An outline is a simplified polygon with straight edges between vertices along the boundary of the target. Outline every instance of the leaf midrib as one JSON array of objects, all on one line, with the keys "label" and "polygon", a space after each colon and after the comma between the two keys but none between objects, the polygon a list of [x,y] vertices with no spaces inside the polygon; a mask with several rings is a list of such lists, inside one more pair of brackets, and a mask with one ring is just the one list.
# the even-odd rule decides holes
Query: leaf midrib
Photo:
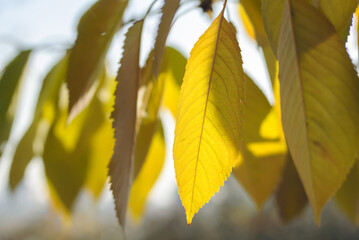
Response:
[{"label": "leaf midrib", "polygon": [[192,209],[194,197],[194,193],[196,180],[199,157],[201,146],[203,132],[205,120],[206,118],[206,113],[208,104],[209,96],[212,80],[212,79],[217,52],[221,28],[224,17],[224,12],[226,5],[227,1],[225,1],[224,4],[223,9],[221,13],[221,16],[218,28],[218,30],[215,47],[214,51],[213,58],[209,80],[207,93],[203,117],[199,139],[199,143],[196,161],[194,176],[192,191],[192,196],[191,200],[190,213],[190,217],[192,214],[193,209]]},{"label": "leaf midrib", "polygon": [[[300,93],[302,104],[303,107],[301,108],[303,112],[303,115],[305,119],[305,121],[307,120],[307,115],[305,110],[306,108],[305,107],[306,105],[304,100],[302,78],[301,70],[298,58],[297,46],[296,41],[294,30],[292,13],[290,0],[286,0],[288,5],[289,16],[290,20],[289,23],[290,29],[290,33],[292,36],[292,41],[293,41],[295,57],[294,56],[295,61],[295,65],[297,69],[299,77]],[[308,130],[306,122],[305,125],[304,123],[305,132],[305,136],[307,148],[307,158],[309,162],[309,166],[310,174],[307,176],[310,176],[310,182],[312,183],[311,188],[313,201],[316,202],[315,199],[313,181],[312,176],[311,157],[309,151],[310,147],[309,144],[310,140],[308,134]]]}]

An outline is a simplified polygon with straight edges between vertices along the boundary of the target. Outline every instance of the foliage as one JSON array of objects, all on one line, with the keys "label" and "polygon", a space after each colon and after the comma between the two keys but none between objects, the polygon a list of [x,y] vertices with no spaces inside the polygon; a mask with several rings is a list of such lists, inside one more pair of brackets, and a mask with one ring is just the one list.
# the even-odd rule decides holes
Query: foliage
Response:
[{"label": "foliage", "polygon": [[[218,191],[232,171],[259,209],[271,195],[275,195],[280,217],[285,223],[296,217],[309,201],[313,211],[315,220],[319,226],[322,208],[332,196],[348,217],[357,223],[359,218],[358,202],[359,98],[359,79],[345,46],[358,2],[354,0],[241,0],[236,5],[245,28],[261,49],[267,65],[275,101],[272,106],[257,84],[241,69],[243,63],[234,25],[224,17],[227,10],[227,0],[223,1],[223,9],[193,47],[188,60],[176,49],[166,46],[166,41],[174,22],[181,19],[177,12],[187,2],[176,0],[163,0],[162,14],[153,48],[144,66],[140,65],[142,33],[147,16],[153,13],[154,0],[144,17],[124,24],[121,18],[128,4],[126,0],[99,0],[84,14],[79,23],[77,40],[64,56],[50,71],[44,80],[32,123],[17,146],[10,171],[10,187],[14,191],[23,178],[26,167],[34,156],[42,156],[53,203],[59,209],[69,215],[80,190],[85,187],[98,197],[107,179],[107,166],[118,218],[121,225],[125,225],[127,209],[139,220],[144,211],[147,196],[159,175],[163,166],[166,150],[162,122],[159,116],[161,109],[168,108],[176,119],[173,155],[178,191],[187,216],[187,223],[191,224],[194,215]],[[8,139],[27,62],[32,50],[23,50],[5,68],[0,79],[0,144]],[[117,31],[128,25],[119,69],[116,78],[109,76],[105,66],[106,54]],[[208,12],[212,12],[212,1],[201,0],[197,6]]]}]

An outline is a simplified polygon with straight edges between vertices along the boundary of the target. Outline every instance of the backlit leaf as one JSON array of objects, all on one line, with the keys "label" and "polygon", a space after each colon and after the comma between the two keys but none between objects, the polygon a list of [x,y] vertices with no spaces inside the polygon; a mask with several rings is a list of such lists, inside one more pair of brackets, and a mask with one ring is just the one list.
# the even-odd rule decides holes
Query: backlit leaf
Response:
[{"label": "backlit leaf", "polygon": [[174,117],[176,117],[177,113],[178,104],[179,100],[180,90],[182,83],[187,60],[180,52],[175,49],[170,47],[166,47],[165,58],[163,62],[164,68],[161,74],[163,74],[163,78],[165,79],[165,87],[163,99],[163,103],[171,112]]},{"label": "backlit leaf", "polygon": [[[38,140],[36,137],[40,121],[45,115],[45,111],[51,106],[55,109],[56,104],[60,90],[61,84],[64,82],[67,65],[67,58],[65,57],[56,64],[51,70],[45,78],[43,82],[42,88],[39,95],[39,99],[36,107],[33,120],[30,126],[23,137],[20,141],[16,149],[12,163],[9,178],[9,182],[11,189],[15,189],[18,184],[22,179],[24,175],[25,170],[28,164],[32,158],[35,154],[33,147],[34,143]],[[49,116],[47,116],[47,120],[50,121]]]},{"label": "backlit leaf", "polygon": [[[9,112],[11,105],[17,102],[17,94],[14,93],[18,91],[20,85],[20,81],[27,62],[31,52],[31,50],[27,50],[21,52],[6,66],[2,75],[0,79],[0,144],[8,138],[10,133],[11,128],[14,114]],[[0,150],[0,156],[1,154],[1,148]]]},{"label": "backlit leaf", "polygon": [[243,15],[244,11],[247,15],[253,27],[255,34],[255,38],[257,41],[259,46],[266,46],[268,43],[266,35],[263,24],[263,22],[261,14],[261,0],[241,0],[240,2],[240,6],[242,6],[244,10],[242,13]]},{"label": "backlit leaf", "polygon": [[179,194],[186,212],[188,225],[190,224],[194,215],[219,189],[230,174],[238,158],[240,149],[243,124],[244,76],[240,51],[233,27],[224,18],[224,9],[197,42],[191,52],[190,57],[187,63],[186,70],[180,94],[180,101],[178,110],[173,151],[174,164]]},{"label": "backlit leaf", "polygon": [[[115,87],[115,80],[104,74],[103,78],[104,85],[99,90],[96,97],[99,99],[101,104],[97,104],[91,107],[90,111],[94,112],[100,120],[101,124],[93,133],[90,140],[90,146],[88,151],[90,151],[88,172],[85,185],[93,194],[96,198],[100,195],[107,180],[107,167],[112,156],[115,142],[113,135],[112,122],[110,119],[110,113],[115,100],[113,95]],[[86,132],[89,127],[85,125],[83,128]]]},{"label": "backlit leaf", "polygon": [[308,203],[308,199],[296,169],[289,154],[288,155],[287,163],[286,165],[282,179],[275,196],[279,213],[279,215],[283,222],[288,222],[300,214]]},{"label": "backlit leaf", "polygon": [[262,5],[261,0],[241,0],[240,5],[240,9],[241,16],[248,15],[248,21],[250,22],[245,25],[251,24],[255,32],[255,38],[258,44],[262,49],[263,53],[266,63],[272,86],[274,85],[274,81],[276,77],[276,60],[271,48],[265,31],[263,22],[262,17]]},{"label": "backlit leaf", "polygon": [[[102,111],[103,104],[97,95],[98,91],[86,110],[77,115],[69,125],[67,122],[68,113],[66,104],[62,105],[61,100],[66,98],[60,95],[60,101],[59,108],[55,117],[55,121],[50,130],[45,143],[43,157],[45,172],[54,194],[69,213],[72,209],[74,202],[79,192],[85,183],[92,158],[97,156],[93,144],[93,138],[97,136],[96,134],[99,130],[105,119],[105,115]],[[112,152],[105,152],[106,146],[102,145],[107,143],[105,141],[96,147],[103,149],[101,158],[104,162],[107,153],[108,161]],[[71,141],[70,145],[67,141]],[[108,126],[110,128],[110,121]]]},{"label": "backlit leaf", "polygon": [[171,25],[176,12],[179,7],[180,0],[165,0],[165,1],[164,5],[162,9],[162,13],[161,22],[160,22],[157,35],[154,48],[154,73],[156,77],[158,76],[160,69],[162,61],[162,57],[164,53],[166,40],[171,28]]},{"label": "backlit leaf", "polygon": [[78,35],[75,44],[70,53],[69,64],[67,75],[67,85],[69,89],[69,117],[72,118],[85,108],[91,98],[91,87],[103,69],[105,57],[114,35],[119,28],[122,22],[122,16],[129,0],[99,0],[83,15],[78,25]]},{"label": "backlit leaf", "polygon": [[279,72],[283,129],[294,161],[313,209],[316,221],[319,225],[321,209],[328,200],[340,187],[353,164],[359,145],[359,112],[355,110],[359,108],[359,80],[341,39],[332,25],[322,13],[305,0],[286,0],[283,12],[278,48]]},{"label": "backlit leaf", "polygon": [[278,119],[268,101],[262,92],[248,76],[246,76],[246,104],[244,108],[245,115],[244,122],[244,139],[245,147],[242,151],[242,156],[238,165],[234,170],[234,174],[255,202],[258,208],[261,208],[263,204],[273,192],[279,181],[285,163],[286,153],[286,146],[279,138],[281,130]]},{"label": "backlit leaf", "polygon": [[357,0],[316,0],[317,1],[316,5],[321,9],[324,14],[334,26],[337,31],[344,41],[345,43],[347,38],[352,21],[353,15],[358,4]]},{"label": "backlit leaf", "polygon": [[162,72],[161,72],[156,82],[153,72],[153,52],[151,52],[146,63],[146,66],[142,69],[141,74],[141,83],[146,83],[146,85],[140,87],[146,88],[144,90],[143,99],[137,99],[141,102],[137,105],[141,105],[138,112],[137,119],[138,130],[137,132],[134,156],[134,179],[136,177],[142,167],[148,153],[151,143],[153,137],[156,131],[158,122],[158,113],[162,100],[165,79],[164,78]]},{"label": "backlit leaf", "polygon": [[146,198],[157,179],[162,169],[163,164],[165,159],[165,145],[162,125],[160,120],[156,132],[151,143],[150,148],[142,167],[137,175],[133,184],[130,192],[129,203],[129,208],[137,221],[142,215],[144,211],[145,207]]},{"label": "backlit leaf", "polygon": [[335,201],[337,204],[348,217],[357,225],[359,225],[359,187],[358,189],[359,181],[359,167],[358,163],[356,163],[349,174],[346,180],[338,191],[335,196]]},{"label": "backlit leaf", "polygon": [[115,97],[114,111],[112,112],[113,124],[115,131],[115,145],[114,152],[109,165],[109,174],[111,183],[111,187],[115,201],[117,216],[121,224],[124,225],[127,206],[128,196],[132,179],[131,178],[133,167],[134,149],[135,145],[136,125],[137,93],[140,79],[140,72],[139,63],[141,36],[143,24],[143,20],[135,23],[129,30],[126,37],[123,56],[121,60],[121,65],[116,80],[118,83],[115,93]]},{"label": "backlit leaf", "polygon": [[277,55],[277,48],[280,31],[282,15],[284,3],[285,0],[262,0],[262,15],[264,27],[265,30],[272,49],[275,56]]}]

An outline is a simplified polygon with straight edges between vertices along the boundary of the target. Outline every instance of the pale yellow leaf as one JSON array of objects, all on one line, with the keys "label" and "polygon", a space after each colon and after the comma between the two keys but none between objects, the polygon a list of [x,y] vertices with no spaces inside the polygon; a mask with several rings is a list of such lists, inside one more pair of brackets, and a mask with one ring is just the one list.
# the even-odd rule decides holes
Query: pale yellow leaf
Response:
[{"label": "pale yellow leaf", "polygon": [[179,194],[186,212],[187,223],[190,224],[195,213],[217,192],[229,175],[239,155],[243,125],[244,77],[240,50],[233,27],[224,18],[224,11],[222,11],[196,43],[190,54],[180,94],[180,101],[178,109],[173,152],[175,172]]},{"label": "pale yellow leaf", "polygon": [[328,200],[341,186],[354,162],[355,157],[358,151],[359,141],[359,93],[359,80],[342,41],[333,26],[321,12],[305,0],[286,0],[283,12],[281,28],[278,46],[279,73],[281,98],[282,119],[283,127],[287,142],[295,164],[300,176],[313,209],[316,221],[319,225],[321,209]]}]

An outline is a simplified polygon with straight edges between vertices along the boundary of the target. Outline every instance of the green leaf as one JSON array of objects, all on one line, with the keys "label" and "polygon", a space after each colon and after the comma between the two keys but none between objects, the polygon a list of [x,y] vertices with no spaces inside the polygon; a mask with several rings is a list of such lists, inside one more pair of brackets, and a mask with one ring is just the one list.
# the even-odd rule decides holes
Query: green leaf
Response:
[{"label": "green leaf", "polygon": [[[43,157],[46,176],[53,191],[67,212],[71,211],[75,200],[79,192],[86,182],[88,172],[94,152],[92,140],[101,127],[104,120],[104,113],[101,114],[103,104],[97,96],[91,102],[88,108],[82,112],[69,124],[67,122],[68,113],[66,105],[61,108],[61,102],[56,116],[55,121],[50,130],[45,143]],[[104,151],[103,156],[103,161],[106,155]],[[107,154],[109,158],[111,155]]]},{"label": "green leaf", "polygon": [[321,209],[328,200],[341,186],[354,162],[355,157],[358,151],[359,141],[359,112],[355,110],[359,108],[359,80],[341,39],[332,25],[322,13],[305,0],[286,0],[283,12],[278,48],[279,71],[283,128],[290,151],[313,209],[316,221],[319,225]]},{"label": "green leaf", "polygon": [[61,84],[64,82],[67,65],[67,57],[64,57],[52,68],[43,81],[42,89],[41,89],[35,112],[33,121],[25,134],[20,141],[16,149],[10,170],[9,181],[10,186],[13,191],[22,179],[24,175],[25,170],[32,157],[36,154],[33,149],[34,142],[39,142],[39,138],[36,138],[37,133],[40,122],[43,117],[47,118],[48,121],[51,122],[51,114],[45,113],[50,108],[55,109],[58,99],[58,95],[60,91]]},{"label": "green leaf", "polygon": [[176,12],[179,7],[180,0],[165,0],[164,7],[163,5],[162,11],[162,15],[158,30],[154,48],[154,73],[157,78],[158,75],[161,67],[163,52],[164,54],[166,40],[169,33],[172,25],[171,25]]},{"label": "green leaf", "polygon": [[141,36],[143,25],[143,20],[135,23],[127,32],[126,37],[123,56],[121,60],[121,65],[116,80],[118,83],[115,93],[115,97],[114,111],[112,112],[113,124],[115,131],[115,145],[114,152],[109,165],[109,173],[111,185],[116,207],[117,216],[121,224],[124,226],[127,206],[128,196],[132,179],[131,178],[133,164],[136,130],[136,122],[137,94],[139,86],[140,76],[140,70],[139,63]]},{"label": "green leaf", "polygon": [[99,0],[83,15],[78,25],[78,35],[75,44],[70,53],[69,64],[67,75],[67,85],[69,89],[69,104],[70,120],[85,108],[92,96],[90,89],[101,72],[104,66],[104,60],[109,47],[115,34],[118,30],[122,22],[122,15],[128,3],[128,0]]},{"label": "green leaf", "polygon": [[300,214],[308,203],[308,199],[305,192],[303,185],[300,179],[297,171],[294,165],[290,153],[288,155],[287,163],[279,186],[277,192],[275,196],[280,218],[281,218],[283,222],[289,222]]},{"label": "green leaf", "polygon": [[9,113],[10,106],[15,102],[17,102],[17,97],[13,97],[15,96],[16,89],[18,89],[20,85],[20,81],[26,65],[31,52],[31,50],[27,50],[19,53],[6,67],[0,79],[0,144],[8,138],[10,131],[14,115]]}]

